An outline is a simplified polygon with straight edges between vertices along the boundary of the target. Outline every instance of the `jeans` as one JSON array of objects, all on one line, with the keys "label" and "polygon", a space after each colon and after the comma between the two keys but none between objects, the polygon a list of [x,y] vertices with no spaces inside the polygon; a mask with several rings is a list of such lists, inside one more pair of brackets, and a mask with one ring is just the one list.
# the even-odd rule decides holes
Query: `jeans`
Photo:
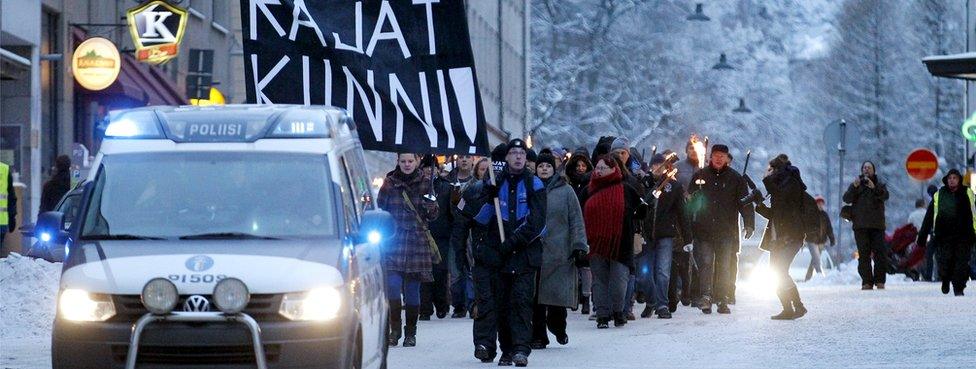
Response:
[{"label": "jeans", "polygon": [[693,298],[692,289],[692,268],[691,253],[678,250],[672,253],[672,259],[671,276],[669,286],[669,298],[671,307],[677,307],[681,300],[688,302]]},{"label": "jeans", "polygon": [[803,240],[790,240],[770,251],[770,257],[769,261],[771,270],[778,280],[777,293],[785,309],[787,306],[787,302],[791,296],[796,296],[794,303],[799,303],[798,292],[794,294],[790,291],[796,289],[796,285],[789,273],[790,267],[796,255],[803,246]]},{"label": "jeans", "polygon": [[729,251],[735,246],[731,243],[738,241],[701,241],[696,244],[693,250],[695,260],[698,267],[698,272],[702,301],[706,299],[714,303],[729,303],[730,284],[734,284],[735,280],[729,280],[730,271],[728,269],[730,256],[735,253]]},{"label": "jeans", "polygon": [[609,319],[611,315],[624,312],[626,291],[628,282],[629,268],[625,265],[619,262],[597,255],[593,255],[590,259],[591,269],[593,280],[593,294],[594,310],[599,319]]},{"label": "jeans", "polygon": [[823,271],[821,263],[821,251],[824,247],[824,244],[819,244],[807,243],[807,247],[810,253],[811,257],[810,264],[809,264],[805,278],[806,282],[812,278],[814,271],[823,275]]},{"label": "jeans", "polygon": [[638,285],[643,293],[648,303],[655,310],[667,307],[669,302],[668,295],[670,282],[673,246],[673,238],[662,238],[653,242],[653,246],[647,246],[639,257],[638,262]]},{"label": "jeans", "polygon": [[468,271],[463,271],[453,276],[451,284],[451,291],[452,305],[454,308],[454,312],[465,312],[470,311],[471,307],[474,302],[474,287],[472,279]]},{"label": "jeans", "polygon": [[929,241],[926,245],[923,264],[922,279],[926,281],[939,281],[940,279],[936,270],[936,253],[938,248],[934,241]]},{"label": "jeans", "polygon": [[626,290],[625,294],[624,305],[624,312],[632,312],[635,301],[635,294],[637,286],[636,276],[633,274],[629,274],[628,277]]},{"label": "jeans", "polygon": [[387,285],[387,296],[390,301],[401,301],[401,293],[403,300],[403,305],[416,307],[420,305],[420,289],[421,281],[412,279],[405,279],[400,273],[394,272],[389,272],[386,277]]},{"label": "jeans", "polygon": [[858,270],[862,280],[862,285],[872,285],[885,283],[886,279],[886,275],[889,267],[887,248],[884,242],[884,231],[876,229],[855,229],[854,232],[858,253]]}]

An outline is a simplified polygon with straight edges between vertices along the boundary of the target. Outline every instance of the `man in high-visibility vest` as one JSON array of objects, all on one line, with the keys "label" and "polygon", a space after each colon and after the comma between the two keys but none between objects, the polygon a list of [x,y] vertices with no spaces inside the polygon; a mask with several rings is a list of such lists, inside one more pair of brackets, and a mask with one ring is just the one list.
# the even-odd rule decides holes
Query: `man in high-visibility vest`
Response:
[{"label": "man in high-visibility vest", "polygon": [[10,168],[7,164],[0,162],[0,250],[4,249],[4,244],[3,240],[7,233],[13,233],[16,229],[17,201],[13,185],[13,181]]},{"label": "man in high-visibility vest", "polygon": [[943,179],[944,186],[935,194],[927,209],[925,217],[918,235],[917,244],[924,247],[930,233],[935,246],[943,294],[948,294],[951,286],[956,296],[962,296],[970,275],[968,266],[976,239],[976,201],[972,190],[962,185],[963,181],[961,173],[955,169],[951,169]]}]

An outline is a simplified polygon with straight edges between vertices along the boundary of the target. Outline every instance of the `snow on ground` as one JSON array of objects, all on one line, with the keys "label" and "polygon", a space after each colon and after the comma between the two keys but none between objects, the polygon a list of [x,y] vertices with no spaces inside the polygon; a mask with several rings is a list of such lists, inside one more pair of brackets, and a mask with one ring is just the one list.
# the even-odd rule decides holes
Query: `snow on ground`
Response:
[{"label": "snow on ground", "polygon": [[[940,295],[937,284],[905,282],[904,277],[889,275],[887,291],[860,291],[855,263],[847,263],[809,282],[800,284],[801,293],[811,313],[795,322],[771,321],[768,317],[778,312],[779,305],[770,287],[768,275],[744,270],[739,285],[739,298],[731,316],[703,315],[698,310],[680,307],[673,320],[640,319],[623,327],[597,331],[594,323],[578,313],[571,313],[569,324],[570,344],[537,351],[530,356],[530,368],[757,368],[952,368],[973,367],[976,357],[971,351],[976,344],[976,298],[969,296],[959,298]],[[0,261],[0,368],[50,368],[49,344],[60,265],[13,255]],[[393,348],[390,354],[390,368],[486,368],[495,366],[478,363],[472,356],[471,319],[436,319],[419,326],[419,346],[411,349]],[[802,277],[806,264],[798,259],[791,274],[796,278]]]}]

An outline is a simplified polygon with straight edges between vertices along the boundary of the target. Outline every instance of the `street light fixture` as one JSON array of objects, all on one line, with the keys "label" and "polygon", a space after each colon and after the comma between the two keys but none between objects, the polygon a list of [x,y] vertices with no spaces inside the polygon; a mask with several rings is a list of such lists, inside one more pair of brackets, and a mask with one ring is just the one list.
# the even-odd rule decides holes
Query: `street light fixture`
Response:
[{"label": "street light fixture", "polygon": [[735,69],[732,65],[728,63],[726,54],[721,52],[720,56],[720,60],[712,67],[712,69],[717,70],[733,70]]},{"label": "street light fixture", "polygon": [[695,12],[687,17],[687,20],[692,21],[704,21],[702,22],[710,21],[710,18],[703,13],[703,4],[697,2]]},{"label": "street light fixture", "polygon": [[753,111],[746,106],[744,98],[740,98],[739,101],[739,106],[732,111],[735,113],[750,113]]}]

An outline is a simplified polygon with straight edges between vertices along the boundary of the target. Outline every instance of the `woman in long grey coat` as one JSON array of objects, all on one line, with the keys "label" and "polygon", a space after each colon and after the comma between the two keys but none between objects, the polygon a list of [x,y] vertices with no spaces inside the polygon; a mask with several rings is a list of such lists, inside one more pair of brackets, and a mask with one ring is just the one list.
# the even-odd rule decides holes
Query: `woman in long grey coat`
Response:
[{"label": "woman in long grey coat", "polygon": [[558,343],[564,345],[568,343],[566,328],[567,308],[578,306],[578,272],[577,265],[583,261],[588,251],[582,212],[574,190],[561,175],[556,173],[554,156],[545,152],[537,158],[537,174],[547,186],[547,232],[544,243],[543,260],[539,276],[538,296],[533,315],[533,349],[545,349],[549,342],[547,330],[555,335]]}]

